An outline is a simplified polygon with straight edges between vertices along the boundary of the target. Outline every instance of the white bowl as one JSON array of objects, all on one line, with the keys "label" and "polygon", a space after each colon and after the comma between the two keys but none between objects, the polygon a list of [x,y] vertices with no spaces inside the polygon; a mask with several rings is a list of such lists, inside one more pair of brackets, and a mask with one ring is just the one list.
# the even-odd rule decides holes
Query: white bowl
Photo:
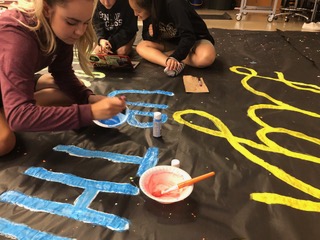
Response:
[{"label": "white bowl", "polygon": [[158,166],[151,168],[144,172],[140,178],[139,182],[140,188],[145,195],[154,200],[160,203],[165,204],[169,204],[184,200],[186,198],[190,195],[193,190],[193,185],[188,186],[163,195],[159,194],[160,191],[177,184],[187,180],[191,179],[191,176],[185,171],[181,169],[176,167],[168,166],[162,165],[164,166]]},{"label": "white bowl", "polygon": [[130,108],[126,107],[125,111],[120,113],[109,119],[101,120],[93,120],[93,122],[99,126],[107,128],[112,128],[117,127],[123,124],[127,120],[129,113],[129,109]]}]

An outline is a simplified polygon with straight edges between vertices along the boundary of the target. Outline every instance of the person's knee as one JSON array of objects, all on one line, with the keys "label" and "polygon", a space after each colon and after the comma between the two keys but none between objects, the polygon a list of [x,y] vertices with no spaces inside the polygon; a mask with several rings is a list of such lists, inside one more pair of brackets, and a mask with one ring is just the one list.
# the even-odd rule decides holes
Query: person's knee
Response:
[{"label": "person's knee", "polygon": [[132,46],[128,46],[126,45],[122,47],[121,46],[118,50],[117,48],[117,54],[120,55],[128,55],[130,54],[132,50]]},{"label": "person's knee", "polygon": [[205,52],[202,48],[202,51],[198,51],[194,53],[190,56],[192,63],[193,66],[199,68],[204,68],[208,67],[212,65],[216,58],[216,54],[215,49],[207,49]]},{"label": "person's knee", "polygon": [[3,156],[11,152],[14,148],[16,144],[16,138],[13,132],[9,131],[5,131],[7,132],[3,132],[0,136],[0,156]]},{"label": "person's knee", "polygon": [[35,89],[35,91],[39,91],[46,88],[54,88],[58,89],[58,87],[55,83],[54,79],[51,74],[44,74],[38,79]]},{"label": "person's knee", "polygon": [[199,68],[203,68],[208,67],[211,65],[212,65],[216,58],[216,50],[214,46],[207,40],[202,40],[197,43],[197,44],[192,50],[190,55],[189,55],[192,67],[193,66]]},{"label": "person's knee", "polygon": [[204,56],[196,62],[197,67],[200,68],[205,68],[211,66],[215,60],[215,56],[211,56],[208,55]]},{"label": "person's knee", "polygon": [[136,47],[135,49],[138,54],[140,55],[142,46],[141,43],[141,41]]},{"label": "person's knee", "polygon": [[196,61],[195,60],[193,66],[197,68],[205,68],[211,66],[215,60],[216,59],[215,56],[203,55],[205,56],[198,57]]},{"label": "person's knee", "polygon": [[46,73],[44,74],[40,77],[38,81],[43,82],[47,84],[50,84],[55,85],[54,79],[52,75],[50,73]]},{"label": "person's knee", "polygon": [[144,50],[144,48],[145,50],[147,46],[148,48],[148,41],[143,41],[145,40],[141,41],[140,41],[136,47],[136,50],[138,54],[141,54]]},{"label": "person's knee", "polygon": [[75,101],[68,96],[63,92],[58,89],[52,88],[45,88],[47,89],[43,89],[34,93],[34,97],[36,101],[36,104],[42,106],[69,106],[75,103]]}]

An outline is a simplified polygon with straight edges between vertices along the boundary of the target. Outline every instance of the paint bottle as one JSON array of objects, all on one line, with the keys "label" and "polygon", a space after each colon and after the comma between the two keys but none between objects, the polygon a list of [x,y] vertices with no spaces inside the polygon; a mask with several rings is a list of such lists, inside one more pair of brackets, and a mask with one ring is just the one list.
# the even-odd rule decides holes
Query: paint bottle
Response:
[{"label": "paint bottle", "polygon": [[171,162],[171,166],[176,167],[178,167],[179,169],[180,165],[180,161],[177,159],[172,159]]},{"label": "paint bottle", "polygon": [[153,137],[161,137],[161,123],[162,125],[161,118],[161,112],[154,112],[153,121]]}]

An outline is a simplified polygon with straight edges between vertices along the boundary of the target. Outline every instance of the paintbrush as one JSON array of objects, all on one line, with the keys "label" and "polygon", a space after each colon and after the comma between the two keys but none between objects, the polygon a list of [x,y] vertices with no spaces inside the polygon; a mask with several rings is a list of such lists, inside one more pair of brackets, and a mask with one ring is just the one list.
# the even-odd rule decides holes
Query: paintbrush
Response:
[{"label": "paintbrush", "polygon": [[[126,101],[126,96],[122,96],[124,95],[117,97],[121,100]],[[127,110],[126,108],[122,110],[121,113],[125,115]]]},{"label": "paintbrush", "polygon": [[210,172],[206,174],[204,174],[199,176],[180,183],[166,189],[160,191],[156,191],[152,193],[154,196],[159,197],[163,195],[173,191],[176,190],[183,188],[187,186],[189,186],[195,183],[203,180],[207,178],[215,175],[215,172]]}]

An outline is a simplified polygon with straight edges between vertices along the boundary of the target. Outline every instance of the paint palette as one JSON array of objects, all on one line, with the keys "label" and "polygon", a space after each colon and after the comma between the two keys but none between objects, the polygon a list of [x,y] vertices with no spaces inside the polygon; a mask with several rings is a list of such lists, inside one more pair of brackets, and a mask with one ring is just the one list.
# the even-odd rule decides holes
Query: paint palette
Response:
[{"label": "paint palette", "polygon": [[126,109],[113,117],[109,119],[101,120],[93,120],[93,122],[99,126],[106,128],[112,128],[117,127],[121,125],[126,122],[127,119],[129,114],[129,109],[127,106]]},{"label": "paint palette", "polygon": [[191,179],[191,176],[185,171],[181,169],[176,167],[168,166],[162,165],[164,166],[158,166],[151,168],[144,172],[140,178],[139,183],[141,191],[148,197],[160,203],[165,204],[169,204],[181,201],[188,197],[192,193],[194,185],[192,185],[179,189],[173,191],[169,193],[160,196],[155,193],[168,188],[172,186],[187,180]]}]

